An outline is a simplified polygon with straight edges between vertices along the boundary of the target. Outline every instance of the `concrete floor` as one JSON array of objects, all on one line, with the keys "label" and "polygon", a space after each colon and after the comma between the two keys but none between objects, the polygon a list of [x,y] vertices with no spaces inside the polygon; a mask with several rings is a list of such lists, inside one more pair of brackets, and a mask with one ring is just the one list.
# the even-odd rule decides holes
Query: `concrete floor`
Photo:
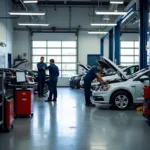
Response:
[{"label": "concrete floor", "polygon": [[146,119],[142,117],[141,113],[137,112],[134,110],[122,111],[118,111],[110,110],[98,107],[96,108],[86,108],[84,105],[84,100],[83,93],[80,91],[72,90],[68,88],[60,88],[59,91],[58,103],[46,103],[41,99],[36,98],[34,106],[34,118],[20,118],[15,120],[14,126],[14,130],[9,133],[0,133],[0,150],[150,150],[150,127]]}]

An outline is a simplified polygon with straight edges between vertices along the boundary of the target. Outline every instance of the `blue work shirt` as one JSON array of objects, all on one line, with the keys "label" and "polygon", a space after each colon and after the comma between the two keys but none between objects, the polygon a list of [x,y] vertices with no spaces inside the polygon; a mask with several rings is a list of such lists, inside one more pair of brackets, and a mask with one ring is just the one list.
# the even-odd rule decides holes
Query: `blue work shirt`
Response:
[{"label": "blue work shirt", "polygon": [[55,81],[59,80],[58,79],[59,73],[59,68],[54,64],[49,65],[46,69],[49,69],[50,80]]},{"label": "blue work shirt", "polygon": [[96,73],[99,73],[99,71],[97,67],[92,67],[94,68],[91,68],[85,76],[84,79],[85,81],[91,83],[96,77]]},{"label": "blue work shirt", "polygon": [[46,68],[48,66],[44,63],[41,62],[37,63],[38,73],[38,77],[45,77],[45,70],[42,68]]}]

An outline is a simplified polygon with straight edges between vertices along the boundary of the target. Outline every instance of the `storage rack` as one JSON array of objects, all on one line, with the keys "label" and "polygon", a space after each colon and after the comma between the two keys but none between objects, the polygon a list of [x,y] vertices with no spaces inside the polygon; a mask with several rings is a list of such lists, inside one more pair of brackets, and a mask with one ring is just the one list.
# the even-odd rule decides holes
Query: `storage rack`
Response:
[{"label": "storage rack", "polygon": [[4,129],[4,104],[5,90],[5,73],[4,72],[0,72],[0,128],[2,132]]}]

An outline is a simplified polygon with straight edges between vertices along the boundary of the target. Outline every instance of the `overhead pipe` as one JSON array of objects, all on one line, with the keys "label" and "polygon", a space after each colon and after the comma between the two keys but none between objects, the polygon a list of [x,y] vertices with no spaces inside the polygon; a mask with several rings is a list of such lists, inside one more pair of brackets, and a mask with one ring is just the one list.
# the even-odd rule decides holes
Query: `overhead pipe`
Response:
[{"label": "overhead pipe", "polygon": [[[27,12],[28,10],[28,9],[25,5],[22,0],[19,0],[20,2],[26,10]],[[35,17],[31,16],[33,20],[35,19],[33,18]]]}]

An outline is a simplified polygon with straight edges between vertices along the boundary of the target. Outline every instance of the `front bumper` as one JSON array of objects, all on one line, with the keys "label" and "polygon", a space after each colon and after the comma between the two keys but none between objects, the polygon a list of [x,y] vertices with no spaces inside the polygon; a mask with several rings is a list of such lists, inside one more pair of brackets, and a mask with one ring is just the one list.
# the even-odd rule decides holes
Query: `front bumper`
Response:
[{"label": "front bumper", "polygon": [[110,101],[110,96],[108,92],[106,91],[93,91],[92,95],[92,99],[93,103],[97,104],[95,103],[104,104],[109,104],[110,103],[109,99]]}]

